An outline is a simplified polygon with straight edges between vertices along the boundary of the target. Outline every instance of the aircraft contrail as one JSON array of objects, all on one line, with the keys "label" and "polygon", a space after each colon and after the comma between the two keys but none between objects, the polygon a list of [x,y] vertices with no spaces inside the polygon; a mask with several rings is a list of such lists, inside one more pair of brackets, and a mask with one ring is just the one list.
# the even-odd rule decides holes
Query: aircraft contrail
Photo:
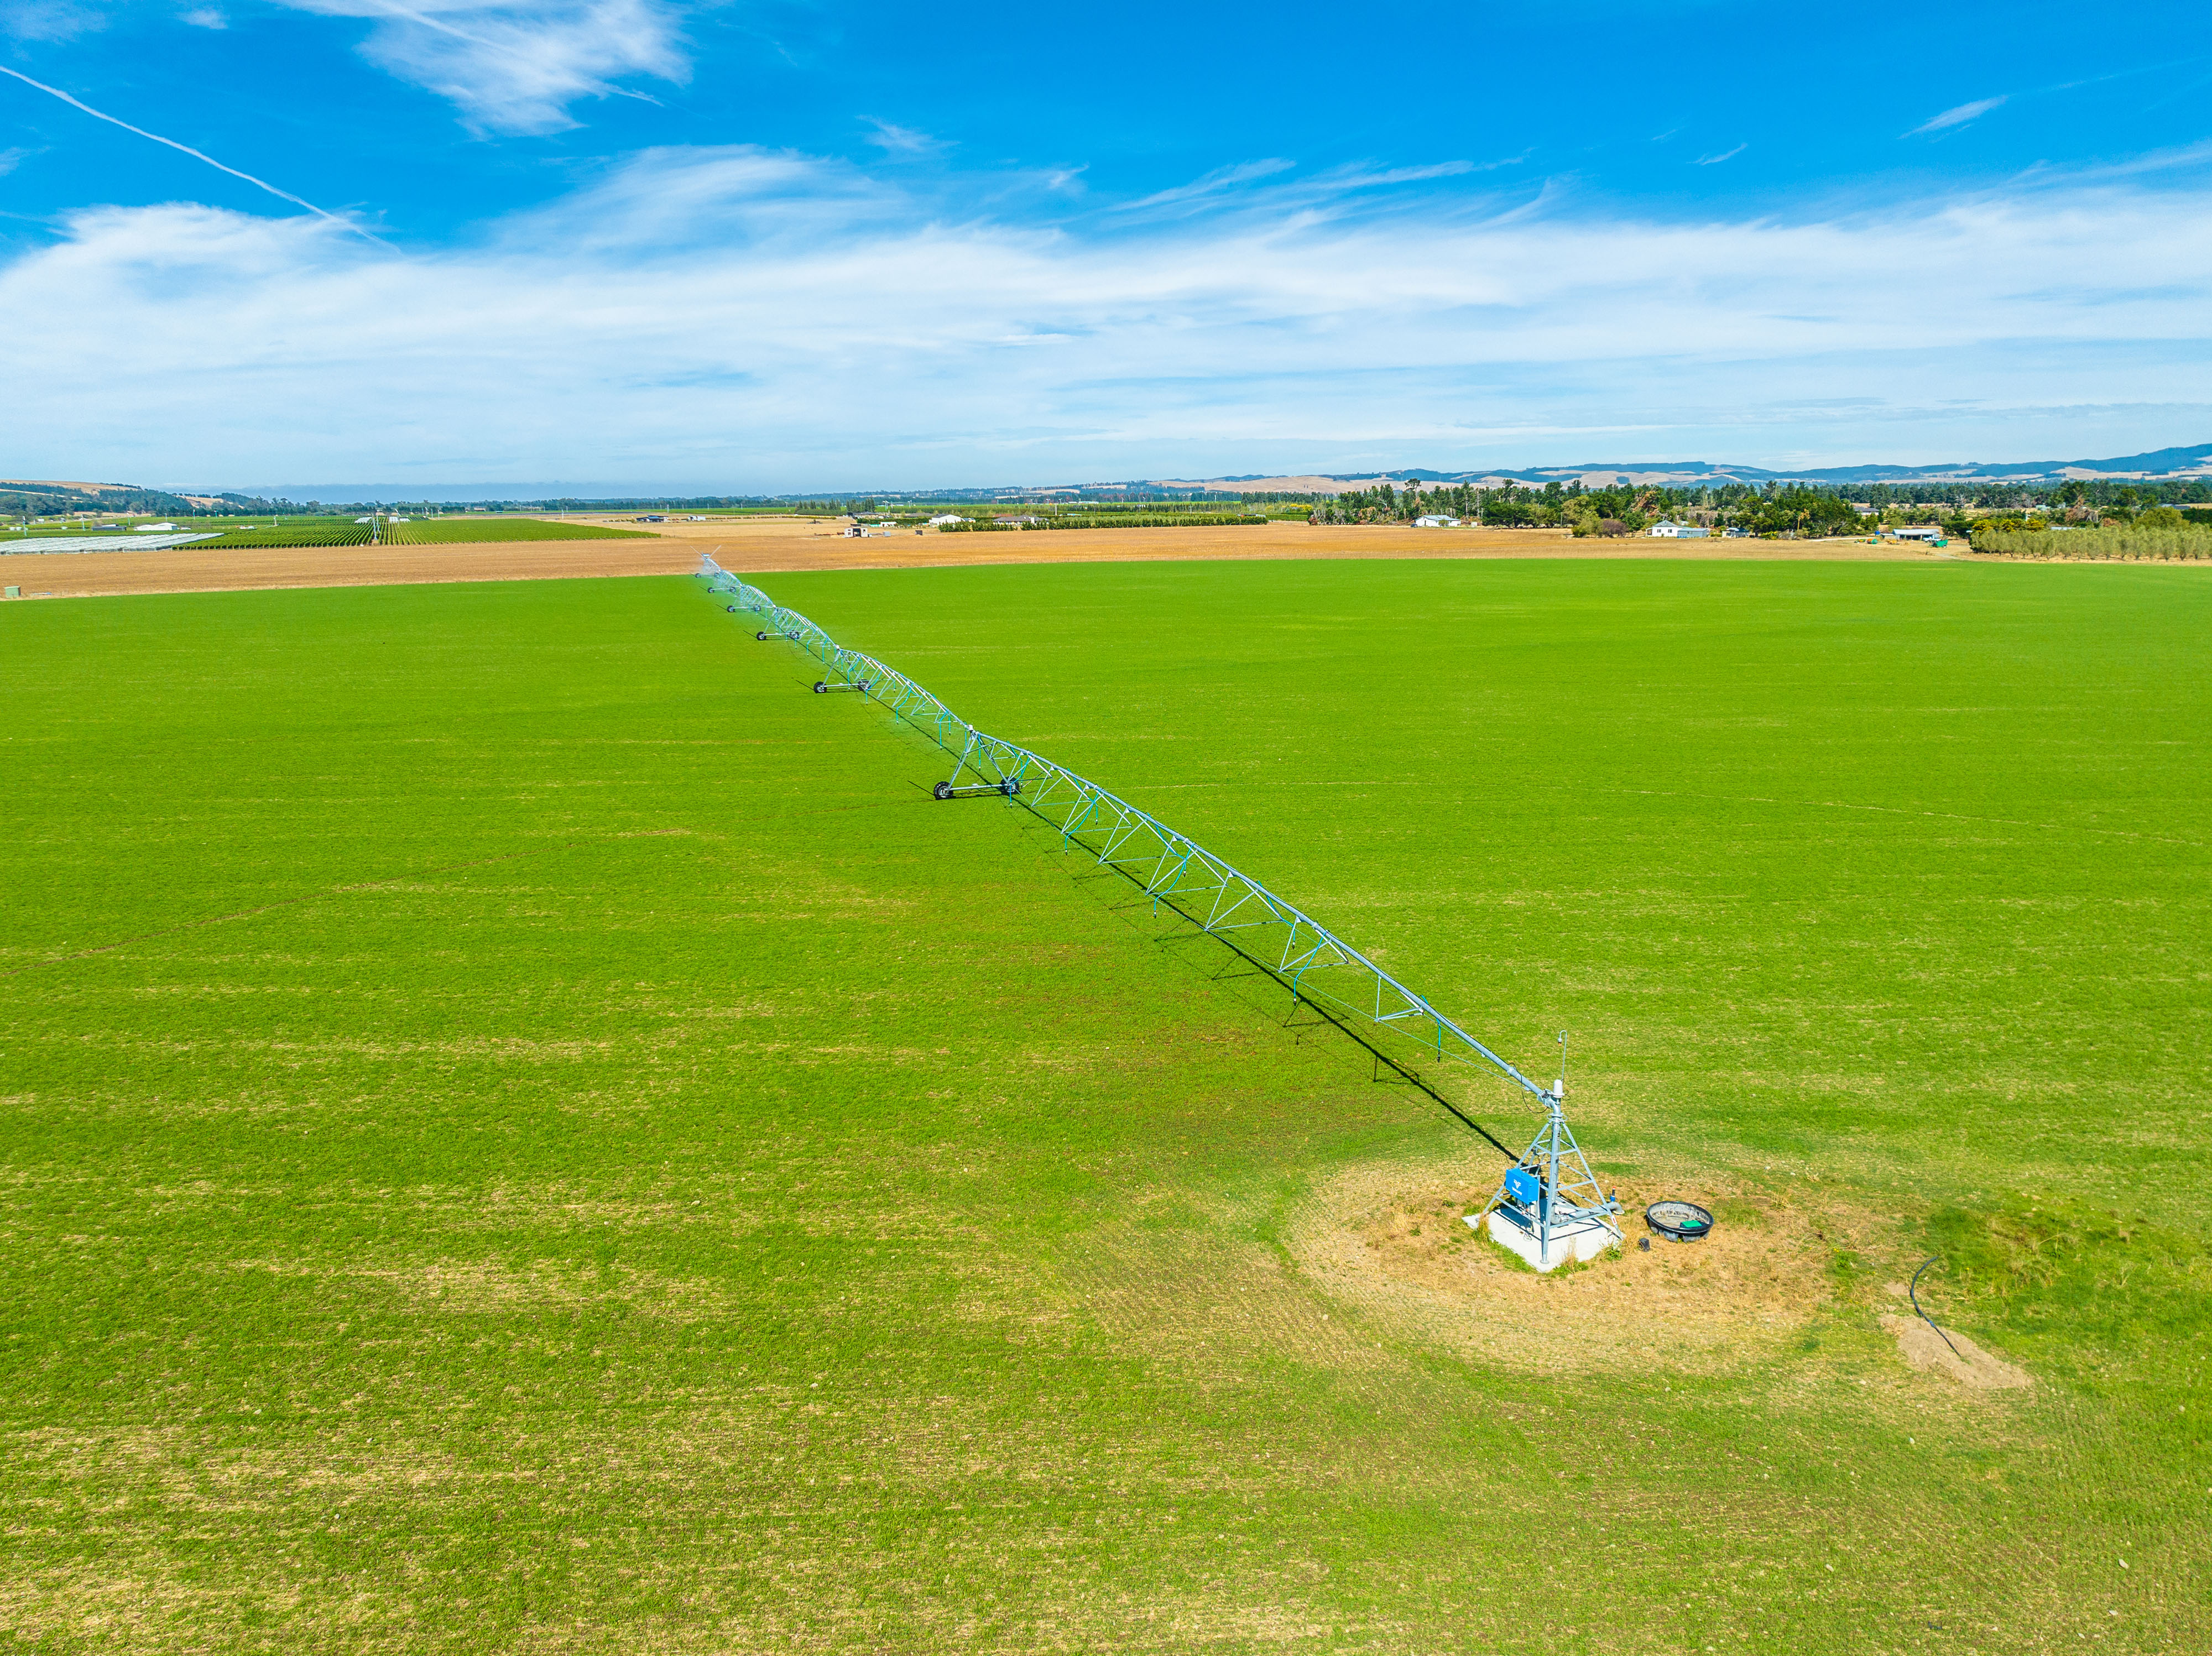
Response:
[{"label": "aircraft contrail", "polygon": [[0,72],[55,97],[88,114],[141,136],[177,150],[289,202],[293,203],[388,250],[392,246],[339,215],[330,212],[299,197],[222,162],[188,145],[147,130],[96,109],[65,92],[40,82],[12,68],[0,64]]}]

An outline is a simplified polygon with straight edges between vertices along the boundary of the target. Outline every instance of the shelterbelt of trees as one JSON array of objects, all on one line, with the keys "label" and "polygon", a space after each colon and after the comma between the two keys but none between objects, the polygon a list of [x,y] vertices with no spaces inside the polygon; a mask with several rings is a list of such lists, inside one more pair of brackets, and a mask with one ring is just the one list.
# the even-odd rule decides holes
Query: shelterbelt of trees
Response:
[{"label": "shelterbelt of trees", "polygon": [[1509,483],[1495,489],[1462,484],[1398,490],[1389,483],[1336,496],[1316,507],[1312,521],[1324,523],[1398,522],[1437,513],[1492,526],[1567,527],[1578,535],[1634,534],[1663,518],[1713,526],[1739,527],[1753,533],[1832,534],[1856,530],[1863,519],[1856,506],[1836,492],[1802,488],[1759,489],[1744,484],[1690,490],[1652,487],[1586,489],[1578,483],[1550,482],[1537,489]]},{"label": "shelterbelt of trees", "polygon": [[2212,561],[2212,513],[2194,522],[2176,507],[2157,507],[2139,513],[2130,521],[2110,520],[2093,525],[2051,521],[2045,517],[2006,517],[1976,519],[1971,531],[1971,545],[1976,553],[2073,561]]},{"label": "shelterbelt of trees", "polygon": [[1873,525],[1938,524],[1964,539],[1977,523],[2006,517],[2015,522],[2179,527],[2193,520],[2212,522],[2212,482],[2193,481],[2136,484],[2071,482],[2038,489],[2015,484],[1875,485],[1844,488],[1774,484],[1677,488],[1653,487],[1587,489],[1577,483],[1486,488],[1466,484],[1398,488],[1388,483],[1316,500],[1310,520],[1334,524],[1407,522],[1424,515],[1445,515],[1486,525],[1565,527],[1580,536],[1638,533],[1662,519],[1761,535],[1813,537],[1856,533]]}]

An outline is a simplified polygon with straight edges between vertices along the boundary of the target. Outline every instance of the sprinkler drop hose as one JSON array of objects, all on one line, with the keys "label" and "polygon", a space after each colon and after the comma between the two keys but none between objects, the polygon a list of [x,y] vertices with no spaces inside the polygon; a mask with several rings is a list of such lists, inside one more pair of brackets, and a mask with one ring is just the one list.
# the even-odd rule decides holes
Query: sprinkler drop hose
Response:
[{"label": "sprinkler drop hose", "polygon": [[1917,1268],[1908,1288],[1908,1296],[1915,1311],[1936,1331],[1951,1350],[1962,1362],[1966,1361],[1945,1332],[1941,1329],[1918,1304],[1917,1297],[1917,1286],[1921,1276],[1931,1265],[1939,1262],[1942,1256],[1932,1256]]}]

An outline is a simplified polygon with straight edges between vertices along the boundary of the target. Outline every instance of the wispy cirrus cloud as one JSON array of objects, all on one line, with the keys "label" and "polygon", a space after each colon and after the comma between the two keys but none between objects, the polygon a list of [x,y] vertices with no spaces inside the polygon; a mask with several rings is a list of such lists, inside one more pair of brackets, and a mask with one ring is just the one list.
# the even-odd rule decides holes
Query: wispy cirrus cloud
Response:
[{"label": "wispy cirrus cloud", "polygon": [[[181,204],[79,212],[57,242],[0,265],[0,374],[21,377],[58,356],[83,371],[46,384],[19,464],[168,478],[404,476],[442,456],[467,455],[481,477],[688,476],[746,488],[1257,469],[1284,458],[1415,446],[1438,464],[1540,432],[1547,449],[1631,430],[1668,449],[1727,446],[1729,458],[1930,451],[2077,443],[2033,424],[2079,406],[2158,405],[2158,422],[2212,417],[2212,191],[2109,184],[1930,199],[1844,220],[1668,222],[1542,210],[1475,221],[1419,192],[1376,213],[1285,215],[1263,197],[1200,216],[1040,230],[948,207],[943,180],[909,191],[848,162],[736,146],[637,155],[550,205],[509,216],[474,245],[398,259],[309,218],[269,218]],[[1869,242],[1911,245],[1911,262],[1868,264]]]},{"label": "wispy cirrus cloud", "polygon": [[0,34],[27,42],[59,42],[103,28],[106,21],[106,9],[93,0],[10,0],[0,8]]},{"label": "wispy cirrus cloud", "polygon": [[[1353,166],[1328,170],[1316,175],[1312,181],[1316,189],[1348,191],[1377,188],[1463,176],[1478,170],[1476,164],[1462,159],[1437,163],[1393,168],[1377,168]],[[1490,166],[1504,166],[1512,162],[1497,162]]]},{"label": "wispy cirrus cloud", "polygon": [[204,6],[187,10],[179,14],[179,21],[190,26],[216,31],[228,30],[229,20],[223,12],[216,7]]},{"label": "wispy cirrus cloud", "polygon": [[518,135],[546,133],[577,124],[569,106],[584,100],[637,94],[622,82],[638,76],[682,84],[690,71],[682,35],[683,9],[673,0],[276,0],[295,9],[369,21],[374,25],[360,49],[365,57],[392,74],[450,100],[479,131]]},{"label": "wispy cirrus cloud", "polygon": [[1346,163],[1299,175],[1294,161],[1270,158],[1222,167],[1189,183],[1104,209],[1107,216],[1171,218],[1227,213],[1265,211],[1279,214],[1344,214],[1356,197],[1519,166],[1527,159],[1527,153],[1479,163],[1462,159],[1387,168],[1366,163]]},{"label": "wispy cirrus cloud", "polygon": [[864,121],[873,130],[867,142],[883,149],[887,155],[924,159],[943,154],[951,148],[950,143],[923,131],[871,117],[863,117]]},{"label": "wispy cirrus cloud", "polygon": [[2212,165],[2212,139],[2195,143],[2089,165],[2057,166],[2041,162],[2014,175],[2014,185],[2057,185],[2078,187],[2090,184],[2199,171]]},{"label": "wispy cirrus cloud", "polygon": [[195,148],[134,124],[100,110],[68,93],[4,65],[0,65],[0,73],[62,102],[91,118],[182,154],[275,197],[303,208],[331,224],[387,246],[362,226],[259,178],[224,163]]},{"label": "wispy cirrus cloud", "polygon": [[1959,105],[1938,113],[1902,136],[1908,137],[1946,130],[1967,124],[2005,104],[2008,100],[2008,95],[1998,95]]},{"label": "wispy cirrus cloud", "polygon": [[1700,166],[1712,166],[1725,162],[1745,152],[1749,146],[1747,141],[1741,143],[1728,149],[1696,157],[1695,164]]},{"label": "wispy cirrus cloud", "polygon": [[1292,169],[1297,163],[1284,158],[1267,158],[1221,167],[1186,185],[1175,186],[1118,206],[1116,211],[1134,212],[1194,203],[1222,195],[1262,179]]}]

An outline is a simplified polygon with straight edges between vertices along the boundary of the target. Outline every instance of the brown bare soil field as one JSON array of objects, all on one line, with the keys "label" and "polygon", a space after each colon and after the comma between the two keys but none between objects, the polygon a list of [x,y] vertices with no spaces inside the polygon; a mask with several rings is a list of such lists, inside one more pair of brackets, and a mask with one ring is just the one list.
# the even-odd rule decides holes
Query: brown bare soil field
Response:
[{"label": "brown bare soil field", "polygon": [[0,557],[0,582],[21,586],[24,597],[569,578],[674,573],[696,567],[697,554],[689,547],[643,542],[580,541],[413,546],[352,546],[197,551],[190,546],[143,552],[64,553]]},{"label": "brown bare soil field", "polygon": [[830,520],[779,519],[656,525],[657,541],[524,542],[198,551],[189,545],[161,550],[0,556],[0,581],[21,586],[24,597],[400,584],[586,578],[689,573],[706,552],[734,573],[1036,563],[1244,559],[1541,558],[1915,561],[1941,555],[1856,539],[1800,542],[1579,539],[1554,530],[1417,530],[1400,525],[1312,526],[1299,523],[1200,528],[1148,528],[1037,532],[895,534],[849,539]]}]

